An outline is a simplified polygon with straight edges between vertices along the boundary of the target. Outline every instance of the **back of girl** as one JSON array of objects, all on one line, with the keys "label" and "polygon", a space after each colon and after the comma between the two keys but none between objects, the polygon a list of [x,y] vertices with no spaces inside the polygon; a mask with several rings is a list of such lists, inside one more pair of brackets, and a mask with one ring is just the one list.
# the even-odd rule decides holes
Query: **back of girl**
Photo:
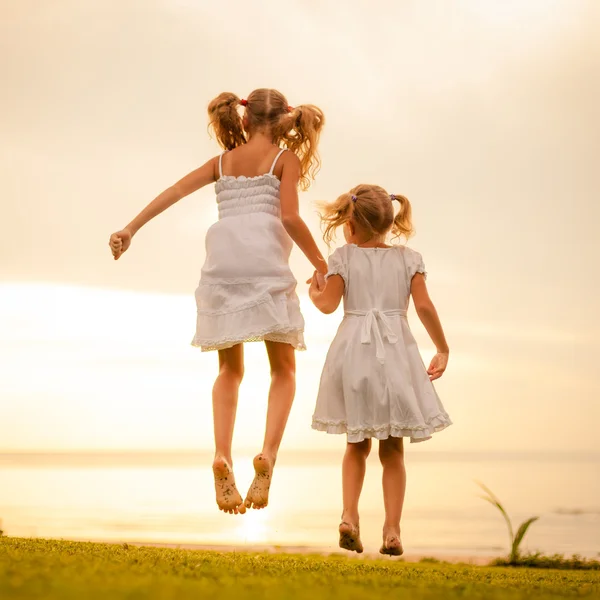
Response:
[{"label": "back of girl", "polygon": [[[127,250],[135,233],[148,221],[182,198],[210,183],[215,183],[219,219],[207,232],[205,261],[196,293],[197,309],[196,335],[191,343],[205,351],[217,350],[219,355],[219,374],[213,387],[213,409],[216,452],[213,466],[217,504],[222,511],[241,514],[248,508],[266,507],[273,469],[295,393],[295,351],[304,349],[304,323],[295,289],[296,281],[288,264],[293,242],[297,244],[318,272],[325,273],[328,267],[299,213],[298,188],[307,189],[320,166],[317,149],[324,118],[322,112],[312,104],[291,108],[280,91],[269,89],[257,89],[245,100],[231,93],[220,94],[208,107],[209,118],[218,142],[225,150],[166,190],[147,206],[127,227],[111,236],[110,244],[115,261]],[[231,450],[239,387],[244,373],[243,342],[264,341],[270,361],[271,379],[266,430],[262,452],[254,458],[255,478],[244,501],[236,488]]]},{"label": "back of girl", "polygon": [[[403,245],[389,246],[385,242],[388,233],[408,238],[412,232],[410,202],[403,196],[390,195],[380,186],[360,185],[325,207],[323,219],[326,225],[325,238],[328,244],[337,227],[343,226],[347,244],[331,254],[326,284],[316,275],[311,283],[310,296],[317,308],[326,313],[333,312],[344,298],[344,318],[328,353],[321,380],[313,421],[313,428],[330,433],[346,433],[347,445],[343,468],[343,513],[340,528],[340,547],[362,553],[359,528],[358,503],[372,438],[379,440],[379,453],[383,468],[383,492],[386,515],[383,530],[382,553],[400,555],[403,551],[400,539],[400,522],[406,482],[403,453],[403,437],[409,437],[412,443],[424,441],[451,423],[431,382],[441,376],[447,365],[448,349],[437,313],[427,293],[424,264],[420,254]],[[411,294],[417,311],[438,351],[426,371],[406,318]],[[393,201],[401,205],[394,216]]]}]

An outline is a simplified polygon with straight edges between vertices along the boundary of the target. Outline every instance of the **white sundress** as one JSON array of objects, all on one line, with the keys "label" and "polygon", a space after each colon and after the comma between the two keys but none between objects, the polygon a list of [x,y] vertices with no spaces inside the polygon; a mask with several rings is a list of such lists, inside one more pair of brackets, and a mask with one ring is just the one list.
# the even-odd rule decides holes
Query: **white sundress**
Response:
[{"label": "white sundress", "polygon": [[297,284],[288,264],[293,242],[283,227],[280,216],[279,179],[272,173],[283,149],[276,156],[268,173],[255,177],[236,177],[222,174],[222,154],[219,159],[219,178],[215,186],[218,206],[219,220],[209,228],[206,237],[206,256],[196,294],[197,312],[197,328],[192,344],[205,351],[225,349],[243,342],[266,340],[291,344],[296,349],[305,349],[303,334],[304,323],[295,289]]},{"label": "white sundress", "polygon": [[323,370],[312,425],[314,429],[337,434],[347,433],[348,443],[360,442],[367,438],[410,437],[411,443],[431,439],[432,434],[449,426],[451,422],[430,380],[406,318],[412,277],[417,273],[425,273],[425,268],[420,254],[404,246],[385,248],[363,248],[352,244],[336,250],[330,257],[328,277],[339,274],[344,280],[344,318],[329,350]]}]

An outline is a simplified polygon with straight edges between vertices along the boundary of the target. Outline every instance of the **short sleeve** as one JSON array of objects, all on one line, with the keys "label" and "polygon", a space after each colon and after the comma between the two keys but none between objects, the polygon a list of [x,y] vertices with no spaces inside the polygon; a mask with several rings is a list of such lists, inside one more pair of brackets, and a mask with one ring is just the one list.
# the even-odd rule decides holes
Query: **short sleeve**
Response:
[{"label": "short sleeve", "polygon": [[405,253],[406,260],[405,260],[407,271],[407,277],[409,284],[412,280],[415,274],[420,273],[427,277],[427,275],[424,262],[421,254],[412,249],[406,248]]},{"label": "short sleeve", "polygon": [[326,279],[334,275],[338,275],[342,277],[346,286],[347,286],[348,271],[347,264],[347,257],[345,247],[343,247],[335,250],[328,260],[328,271],[326,275]]}]

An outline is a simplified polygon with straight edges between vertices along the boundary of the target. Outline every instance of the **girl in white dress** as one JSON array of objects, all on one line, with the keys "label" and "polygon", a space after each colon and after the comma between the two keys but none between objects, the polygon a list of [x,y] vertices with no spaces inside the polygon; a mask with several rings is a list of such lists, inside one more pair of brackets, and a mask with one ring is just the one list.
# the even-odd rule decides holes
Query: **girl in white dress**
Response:
[{"label": "girl in white dress", "polygon": [[[402,245],[390,246],[385,243],[388,233],[408,238],[412,232],[410,202],[403,196],[389,194],[380,186],[360,185],[324,207],[325,239],[329,244],[337,227],[343,226],[347,245],[337,249],[331,256],[325,281],[315,272],[309,292],[312,302],[324,313],[335,312],[343,296],[344,317],[326,358],[313,419],[313,428],[330,433],[347,434],[347,445],[342,467],[343,489],[343,515],[339,530],[341,548],[363,552],[359,529],[358,504],[372,438],[379,440],[379,455],[383,468],[383,490],[385,513],[381,553],[401,556],[400,521],[404,499],[406,479],[403,451],[403,437],[409,437],[412,442],[421,442],[451,424],[431,382],[441,376],[446,369],[449,351],[437,313],[428,295],[425,280],[425,268],[420,254]],[[411,294],[418,315],[438,350],[427,370],[405,318]],[[399,202],[400,207],[395,217],[393,201]]]},{"label": "girl in white dress", "polygon": [[[312,104],[291,108],[282,93],[272,89],[257,89],[244,100],[231,93],[222,93],[209,104],[208,111],[211,125],[220,144],[226,150],[160,194],[125,228],[111,236],[110,245],[115,261],[127,250],[133,237],[144,224],[184,197],[209,184],[215,183],[220,220],[211,226],[206,235],[206,257],[197,291],[197,328],[192,344],[205,351],[218,350],[220,371],[213,387],[214,430],[216,450],[213,465],[217,503],[220,509],[230,513],[243,513],[248,508],[264,508],[267,504],[272,472],[295,393],[295,349],[305,350],[303,335],[304,323],[295,289],[297,284],[288,263],[294,241],[319,273],[327,273],[327,264],[299,213],[297,189],[307,189],[320,166],[317,148],[324,119],[323,113]],[[243,341],[265,341],[271,368],[271,383],[263,451],[254,459],[255,477],[244,502],[236,487],[232,467],[231,449],[239,389],[243,374]]]}]

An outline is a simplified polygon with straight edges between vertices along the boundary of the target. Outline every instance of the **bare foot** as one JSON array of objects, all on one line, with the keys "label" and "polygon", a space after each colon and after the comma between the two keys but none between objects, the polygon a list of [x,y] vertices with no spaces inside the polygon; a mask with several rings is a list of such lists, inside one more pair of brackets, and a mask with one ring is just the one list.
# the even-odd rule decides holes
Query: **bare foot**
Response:
[{"label": "bare foot", "polygon": [[363,553],[363,546],[360,537],[359,525],[353,525],[345,521],[342,521],[339,527],[339,544],[340,548],[359,553]]},{"label": "bare foot", "polygon": [[380,553],[382,554],[394,556],[401,556],[404,552],[402,544],[399,533],[389,533],[384,535],[384,540],[382,545],[380,549]]},{"label": "bare foot", "polygon": [[255,477],[249,489],[245,502],[245,507],[250,508],[258,509],[265,508],[268,504],[268,498],[272,475],[273,467],[273,461],[264,455],[259,453],[254,459],[253,464],[255,472]]},{"label": "bare foot", "polygon": [[221,457],[216,457],[213,463],[213,471],[215,484],[216,498],[219,509],[230,514],[244,513],[246,509],[243,503],[242,498],[236,487],[233,472],[225,459]]}]

